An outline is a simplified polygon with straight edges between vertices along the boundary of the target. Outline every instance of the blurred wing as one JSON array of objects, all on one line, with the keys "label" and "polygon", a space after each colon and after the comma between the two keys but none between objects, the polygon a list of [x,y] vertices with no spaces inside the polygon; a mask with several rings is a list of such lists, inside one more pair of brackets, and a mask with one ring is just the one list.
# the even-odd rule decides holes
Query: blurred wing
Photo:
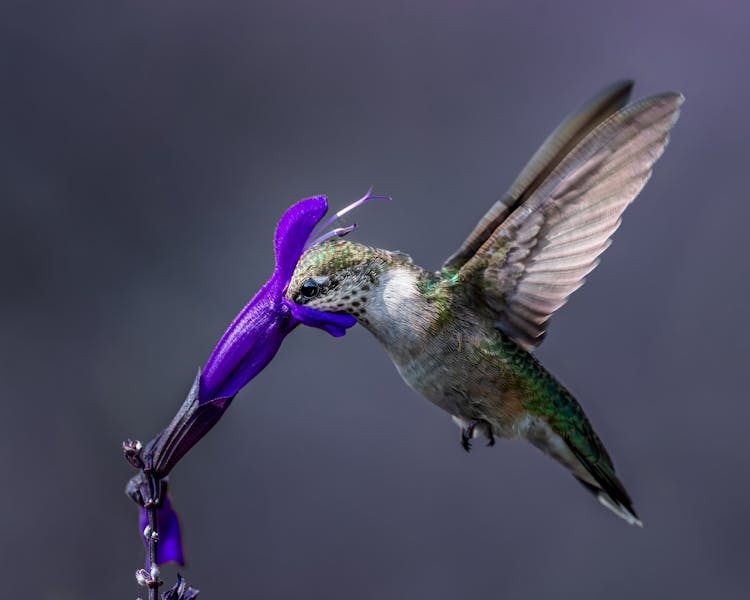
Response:
[{"label": "blurred wing", "polygon": [[615,112],[625,106],[632,90],[633,81],[622,81],[608,87],[579,110],[563,121],[544,142],[524,168],[506,193],[504,197],[497,201],[482,218],[462,245],[444,264],[445,268],[458,269],[466,263],[514,209],[528,199],[530,195],[550,173],[590,131]]},{"label": "blurred wing", "polygon": [[641,190],[650,176],[654,162],[660,157],[668,141],[668,134],[677,119],[683,98],[680,94],[667,93],[642,100],[616,112],[586,134],[534,189],[523,204],[519,206],[496,228],[462,269],[462,275],[477,283],[487,305],[498,314],[498,327],[527,349],[531,349],[541,343],[550,317],[584,281],[584,277],[598,265],[598,257],[610,243],[610,237],[619,225],[623,211]]}]

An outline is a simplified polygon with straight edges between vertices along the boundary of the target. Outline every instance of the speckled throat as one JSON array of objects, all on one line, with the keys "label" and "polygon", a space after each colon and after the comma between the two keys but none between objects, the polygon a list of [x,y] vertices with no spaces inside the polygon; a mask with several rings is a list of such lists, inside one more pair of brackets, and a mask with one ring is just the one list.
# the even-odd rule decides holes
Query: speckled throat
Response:
[{"label": "speckled throat", "polygon": [[[408,255],[374,248],[341,240],[313,246],[301,257],[286,296],[299,303],[321,310],[352,314],[383,345],[408,384],[424,393],[421,383],[442,371],[436,363],[445,353],[450,351],[460,333],[451,331],[456,326],[465,327],[467,308],[462,306],[463,294],[457,276],[442,272],[431,273],[414,264]],[[314,289],[314,296],[305,297],[304,286]],[[470,320],[476,327],[477,315],[472,312]]]}]

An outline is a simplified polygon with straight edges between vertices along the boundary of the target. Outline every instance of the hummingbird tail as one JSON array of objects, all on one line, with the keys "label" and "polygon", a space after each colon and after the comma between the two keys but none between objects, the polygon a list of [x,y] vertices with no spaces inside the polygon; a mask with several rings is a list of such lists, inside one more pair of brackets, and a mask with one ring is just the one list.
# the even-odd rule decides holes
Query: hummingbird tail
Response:
[{"label": "hummingbird tail", "polygon": [[633,507],[631,499],[624,487],[615,474],[607,458],[609,468],[603,469],[600,464],[595,465],[585,459],[581,454],[571,447],[571,449],[595,484],[574,473],[576,477],[585,488],[595,495],[601,504],[623,519],[631,525],[643,526]]},{"label": "hummingbird tail", "polygon": [[[553,429],[546,420],[536,417],[526,418],[525,435],[532,444],[567,468],[576,479],[599,500],[599,502],[631,525],[642,526],[626,490],[615,474],[614,468],[606,450],[586,419],[580,422],[590,431],[590,436],[578,439],[578,444],[574,443],[570,436],[562,436]],[[586,453],[581,449],[586,447],[583,442],[588,443],[598,451]],[[597,456],[596,460],[588,459],[587,455]],[[575,402],[571,395],[570,400]]]},{"label": "hummingbird tail", "polygon": [[578,481],[598,499],[600,503],[619,517],[625,520],[628,524],[643,527],[643,523],[638,517],[630,504],[626,506],[614,499],[604,490],[585,481],[577,478]]}]

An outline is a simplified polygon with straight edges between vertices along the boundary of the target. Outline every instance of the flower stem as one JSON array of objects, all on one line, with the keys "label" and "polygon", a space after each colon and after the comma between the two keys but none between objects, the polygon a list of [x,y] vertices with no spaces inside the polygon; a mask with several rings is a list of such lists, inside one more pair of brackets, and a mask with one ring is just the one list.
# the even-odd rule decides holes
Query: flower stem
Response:
[{"label": "flower stem", "polygon": [[151,490],[151,498],[145,507],[148,515],[148,540],[149,568],[150,580],[148,584],[149,600],[158,600],[158,589],[161,585],[160,574],[158,564],[158,529],[157,514],[158,504],[161,498],[160,491],[160,486],[161,482],[157,479],[153,475],[149,474],[149,486]]}]

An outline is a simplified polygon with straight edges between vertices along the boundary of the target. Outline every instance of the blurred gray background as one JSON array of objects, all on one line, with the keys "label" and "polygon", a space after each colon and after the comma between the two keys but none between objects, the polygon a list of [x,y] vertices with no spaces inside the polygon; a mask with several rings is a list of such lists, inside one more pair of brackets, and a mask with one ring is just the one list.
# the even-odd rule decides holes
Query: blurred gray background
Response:
[{"label": "blurred gray background", "polygon": [[360,326],[338,341],[317,330],[297,329],[276,358],[239,396],[221,424],[174,470],[172,488],[182,520],[189,564],[182,572],[209,598],[317,599],[486,598],[746,598],[750,557],[750,454],[747,374],[748,222],[750,8],[742,2],[441,2],[82,1],[5,1],[0,26],[0,145],[1,377],[4,393],[0,434],[3,596],[46,599],[136,598],[133,572],[143,563],[134,506],[122,490],[132,471],[119,455],[122,438],[148,439],[167,424],[227,324],[272,272],[274,226],[288,205],[303,197],[325,192],[335,210],[362,194],[370,184],[395,200],[362,208],[355,240],[409,252],[417,262],[434,269],[455,248],[559,120],[604,86],[625,76],[637,79],[636,97],[673,89],[687,95],[682,118],[650,184],[630,209],[600,267],[556,316],[538,356],[577,394],[612,453],[646,528],[631,528],[599,506],[567,473],[526,444],[506,442],[465,455],[451,419],[406,387],[378,345]]}]

